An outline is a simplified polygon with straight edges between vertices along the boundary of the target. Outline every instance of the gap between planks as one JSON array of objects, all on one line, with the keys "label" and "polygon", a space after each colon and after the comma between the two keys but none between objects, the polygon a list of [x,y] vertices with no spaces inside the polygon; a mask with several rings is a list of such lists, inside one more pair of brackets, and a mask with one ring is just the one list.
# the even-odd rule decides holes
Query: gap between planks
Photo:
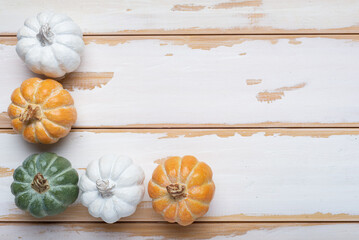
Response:
[{"label": "gap between planks", "polygon": [[[104,133],[105,132],[116,132],[116,130],[122,131],[123,130],[190,130],[238,130],[236,131],[245,130],[252,130],[256,131],[267,130],[314,130],[359,130],[359,123],[354,123],[350,125],[341,126],[335,125],[329,125],[321,124],[323,125],[312,126],[312,124],[304,125],[299,124],[294,126],[286,125],[264,126],[259,125],[247,126],[236,125],[234,126],[215,126],[197,125],[199,126],[192,125],[188,126],[176,125],[172,126],[168,125],[154,126],[150,124],[125,126],[114,126],[100,127],[96,126],[82,127],[72,127],[72,132],[79,131],[88,131],[101,132],[102,129]],[[7,127],[0,127],[0,132],[13,133],[15,134],[13,128]]]},{"label": "gap between planks", "polygon": [[[196,34],[192,33],[180,33],[176,34],[172,33],[154,34],[122,34],[105,33],[103,34],[90,34],[92,33],[83,34],[83,37],[156,37],[175,36],[173,37],[180,36],[293,36],[297,35],[300,36],[304,36],[304,37],[313,35],[316,36],[323,36],[328,35],[332,36],[351,35],[355,36],[359,35],[359,33],[353,33],[349,32],[337,33],[326,32],[318,33],[309,33],[311,32],[303,33],[294,33],[296,32],[290,33],[268,33],[262,32],[264,33],[200,33]],[[17,34],[0,34],[0,37],[8,38],[6,37],[12,38],[17,36]]]},{"label": "gap between planks", "polygon": [[[303,128],[298,128],[75,128],[71,129],[71,132],[83,132],[106,133],[119,133],[123,132],[142,133],[152,133],[167,132],[173,135],[172,137],[177,137],[177,135],[183,135],[187,132],[197,133],[199,135],[192,135],[187,137],[192,137],[206,135],[216,134],[216,132],[226,134],[230,136],[235,133],[243,134],[243,136],[249,136],[259,132],[263,132],[267,135],[279,134],[286,135],[309,136],[318,136],[322,135],[326,137],[333,135],[349,135],[353,134],[355,135],[359,134],[359,128],[313,128]],[[0,134],[4,133],[9,134],[18,134],[12,129],[0,129]]]},{"label": "gap between planks", "polygon": [[[336,220],[316,220],[312,221],[298,220],[281,220],[283,221],[275,220],[266,220],[250,221],[246,220],[240,221],[209,221],[197,220],[191,224],[252,224],[256,225],[267,224],[306,224],[310,225],[325,224],[331,225],[338,224],[346,224],[350,223],[359,224],[359,220],[342,220],[344,221]],[[63,220],[53,221],[43,221],[39,219],[35,219],[32,221],[27,221],[1,220],[0,225],[11,224],[44,224],[52,225],[53,224],[74,224],[72,223],[79,224],[103,224],[107,225],[108,224],[101,220],[93,221],[83,221],[79,220],[67,221]],[[171,225],[175,223],[170,223],[164,220],[163,221],[159,220],[149,221],[130,221],[120,220],[111,224],[162,224]]]},{"label": "gap between planks", "polygon": [[[309,33],[236,33],[234,34],[230,33],[210,34],[212,33],[194,34],[83,34],[84,39],[85,38],[108,37],[141,37],[145,38],[150,37],[148,38],[154,37],[152,38],[160,37],[158,38],[173,37],[197,37],[195,36],[202,37],[237,37],[235,36],[242,37],[258,37],[262,36],[275,37],[296,37],[294,36],[303,37],[330,37],[351,36],[355,37],[359,36],[359,33],[332,33],[328,32],[322,33],[313,33],[307,32]],[[0,34],[0,38],[15,38],[18,36],[15,34]]]}]

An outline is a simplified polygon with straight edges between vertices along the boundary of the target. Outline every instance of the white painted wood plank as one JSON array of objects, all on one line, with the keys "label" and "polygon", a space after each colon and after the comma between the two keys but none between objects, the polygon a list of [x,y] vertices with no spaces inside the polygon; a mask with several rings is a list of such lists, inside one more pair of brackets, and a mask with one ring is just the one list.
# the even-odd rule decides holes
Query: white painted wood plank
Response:
[{"label": "white painted wood plank", "polygon": [[0,7],[7,10],[0,12],[0,23],[7,23],[0,26],[0,34],[15,34],[27,17],[32,16],[40,11],[51,10],[68,14],[79,24],[85,33],[169,33],[252,33],[275,32],[358,32],[359,17],[358,19],[359,2],[355,0],[318,0],[314,1],[308,0],[294,0],[288,1],[266,0],[158,0],[149,2],[142,0],[126,0],[122,1],[110,0],[100,1],[96,0],[78,1],[65,0],[61,1],[51,1],[33,0],[24,2],[20,0],[3,0]]},{"label": "white painted wood plank", "polygon": [[[312,37],[258,36],[244,37],[220,36],[181,37],[88,37],[82,64],[77,72],[113,72],[113,78],[106,84],[94,83],[93,90],[76,89],[72,92],[78,112],[78,120],[75,127],[118,127],[156,124],[165,125],[192,125],[281,126],[359,126],[359,105],[354,103],[359,102],[359,82],[356,78],[359,74],[359,38],[355,36]],[[34,75],[26,68],[16,54],[13,38],[3,38],[0,47],[0,112],[7,111],[11,93],[24,80]],[[10,127],[9,123],[4,120],[2,127]]]},{"label": "white painted wood plank", "polygon": [[[0,163],[2,175],[0,179],[0,220],[27,221],[35,220],[16,208],[9,187],[12,181],[11,170],[17,167],[30,154],[41,151],[52,151],[69,159],[75,168],[84,169],[88,163],[106,153],[111,152],[128,155],[138,164],[142,166],[146,175],[145,184],[147,184],[156,165],[154,161],[165,157],[177,155],[196,155],[199,160],[207,162],[213,170],[216,192],[209,211],[201,221],[278,220],[322,220],[326,221],[339,220],[359,220],[358,200],[359,164],[359,152],[358,143],[359,129],[342,130],[338,129],[322,130],[293,130],[275,129],[268,130],[121,130],[86,132],[79,131],[73,132],[65,139],[52,146],[39,146],[24,142],[19,135],[1,132],[0,137]],[[128,221],[157,221],[162,219],[152,211],[149,197],[146,192],[143,204],[134,216],[122,220]],[[76,221],[94,221],[82,207],[80,210],[58,218],[53,218],[48,220]],[[80,175],[85,171],[80,170]]]},{"label": "white painted wood plank", "polygon": [[260,239],[273,240],[303,240],[307,239],[316,240],[339,240],[343,239],[350,240],[355,240],[359,238],[359,228],[358,224],[304,224],[278,223],[270,223],[254,224],[242,223],[194,224],[185,228],[174,224],[129,224],[123,223],[110,225],[100,224],[86,224],[82,223],[70,224],[0,224],[0,236],[2,239],[15,240],[21,239],[34,240],[44,239],[48,240],[61,239],[80,239],[84,240],[111,239],[147,240],[174,239],[207,239],[218,240],[223,239],[232,240],[256,240]]}]

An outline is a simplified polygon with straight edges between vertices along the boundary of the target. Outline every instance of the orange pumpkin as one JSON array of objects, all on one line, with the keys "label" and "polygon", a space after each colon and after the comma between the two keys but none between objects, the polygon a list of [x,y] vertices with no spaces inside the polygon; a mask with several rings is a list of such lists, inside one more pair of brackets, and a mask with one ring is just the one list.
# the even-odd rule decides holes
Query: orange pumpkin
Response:
[{"label": "orange pumpkin", "polygon": [[71,126],[76,122],[77,115],[73,99],[67,90],[64,90],[61,84],[54,80],[49,79],[43,80],[36,78],[31,78],[26,80],[22,83],[20,88],[15,89],[11,97],[12,102],[8,108],[8,114],[11,119],[11,123],[15,131],[22,134],[25,140],[32,143],[38,143],[49,144],[57,142],[61,138],[65,137],[71,129]]},{"label": "orange pumpkin", "polygon": [[155,211],[159,213],[169,222],[176,222],[181,225],[184,226],[191,224],[198,218],[202,216],[207,212],[215,190],[215,186],[212,180],[212,171],[210,167],[203,162],[199,162],[194,156],[185,156],[183,157],[171,157],[163,161],[154,171],[151,179],[148,185],[148,189],[149,195],[152,199],[152,205]]}]

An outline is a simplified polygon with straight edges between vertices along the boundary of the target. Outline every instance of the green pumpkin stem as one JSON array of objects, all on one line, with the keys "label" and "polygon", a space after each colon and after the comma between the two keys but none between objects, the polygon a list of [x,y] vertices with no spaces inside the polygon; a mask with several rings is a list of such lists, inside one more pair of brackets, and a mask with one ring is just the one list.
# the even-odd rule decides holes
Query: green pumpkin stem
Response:
[{"label": "green pumpkin stem", "polygon": [[41,194],[49,190],[50,188],[50,186],[47,179],[45,179],[43,175],[41,173],[37,173],[34,178],[31,184],[31,187],[37,192]]},{"label": "green pumpkin stem", "polygon": [[176,184],[171,184],[167,186],[166,185],[166,189],[169,194],[172,198],[176,200],[179,199],[183,198],[187,196],[186,192],[185,194],[186,189],[185,185],[180,184],[178,183],[174,183]]}]

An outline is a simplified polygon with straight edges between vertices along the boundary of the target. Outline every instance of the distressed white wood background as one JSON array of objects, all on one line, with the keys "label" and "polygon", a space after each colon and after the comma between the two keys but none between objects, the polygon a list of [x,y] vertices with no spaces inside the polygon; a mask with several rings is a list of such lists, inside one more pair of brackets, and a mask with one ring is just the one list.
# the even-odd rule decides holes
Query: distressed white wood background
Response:
[{"label": "distressed white wood background", "polygon": [[15,33],[26,17],[32,16],[34,12],[49,10],[66,13],[79,23],[85,33],[94,34],[111,34],[115,33],[132,34],[201,33],[269,33],[273,32],[282,33],[300,32],[305,33],[321,33],[334,32],[338,33],[347,32],[356,33],[359,29],[358,13],[359,9],[359,2],[355,0],[289,0],[284,2],[275,0],[156,0],[152,1],[140,0],[107,0],[99,2],[98,0],[76,1],[69,0],[53,1],[33,0],[29,1],[15,0],[2,0],[0,22],[7,24],[1,24],[0,33],[9,34]]},{"label": "distressed white wood background", "polygon": [[[58,144],[51,146],[37,146],[21,141],[21,137],[6,130],[0,133],[0,149],[3,154],[0,162],[2,174],[0,190],[2,194],[1,200],[0,219],[16,221],[31,221],[35,220],[15,207],[12,195],[8,188],[12,181],[12,171],[31,153],[41,151],[55,152],[71,160],[81,175],[89,162],[100,157],[104,152],[118,152],[132,157],[145,171],[146,183],[150,180],[153,170],[157,165],[154,161],[171,156],[196,155],[200,160],[204,160],[213,168],[216,193],[209,211],[201,221],[237,221],[248,220],[255,221],[284,219],[305,220],[359,220],[359,211],[356,207],[359,197],[356,193],[359,180],[359,150],[357,141],[359,130],[355,129],[342,130],[338,129],[312,130],[295,129],[291,130],[263,130],[259,129],[243,130],[167,130],[163,129],[151,130],[101,130],[76,130]],[[146,192],[143,203],[136,214],[123,220],[128,221],[160,221],[161,217],[153,213],[149,197]],[[63,221],[100,221],[89,216],[84,208],[75,204],[74,209],[81,212],[72,216],[70,209],[65,214],[42,221],[53,221],[61,219]],[[9,151],[15,144],[23,150],[16,153]]]},{"label": "distressed white wood background", "polygon": [[[358,118],[359,108],[359,96],[357,92],[359,81],[353,77],[359,75],[359,68],[355,66],[359,60],[359,39],[356,35],[332,36],[307,37],[299,36],[220,36],[122,37],[86,37],[87,43],[82,65],[77,71],[82,73],[73,78],[66,87],[72,90],[79,117],[75,127],[141,127],[153,124],[187,126],[219,125],[230,126],[311,126],[359,126]],[[0,74],[4,76],[0,81],[3,86],[0,90],[0,112],[6,112],[10,93],[19,85],[19,81],[9,79],[24,79],[33,76],[15,53],[15,40],[11,38],[1,38],[0,52],[4,57],[0,59]],[[0,120],[1,127],[9,127],[8,121],[1,120],[4,116]],[[86,81],[76,79],[87,75],[94,77]]]},{"label": "distressed white wood background", "polygon": [[[0,5],[0,189],[0,239],[100,239],[128,238],[133,239],[321,239],[359,239],[359,233],[359,146],[358,66],[359,58],[359,0],[295,0],[287,1],[265,0],[178,0],[132,1],[97,0],[79,1],[1,0]],[[13,171],[30,153],[52,151],[68,158],[81,175],[89,162],[108,152],[127,154],[145,169],[147,184],[157,160],[168,156],[193,154],[213,168],[216,193],[209,212],[197,222],[186,228],[166,223],[153,211],[147,194],[135,214],[112,225],[107,225],[89,215],[78,202],[56,217],[36,219],[16,208],[10,189]],[[26,68],[15,52],[16,32],[26,18],[44,10],[53,10],[68,14],[80,25],[84,32],[86,45],[83,60],[79,69],[61,81],[73,96],[78,112],[78,121],[69,136],[55,145],[47,146],[28,144],[12,131],[6,112],[11,93],[24,80],[35,75]]]}]

